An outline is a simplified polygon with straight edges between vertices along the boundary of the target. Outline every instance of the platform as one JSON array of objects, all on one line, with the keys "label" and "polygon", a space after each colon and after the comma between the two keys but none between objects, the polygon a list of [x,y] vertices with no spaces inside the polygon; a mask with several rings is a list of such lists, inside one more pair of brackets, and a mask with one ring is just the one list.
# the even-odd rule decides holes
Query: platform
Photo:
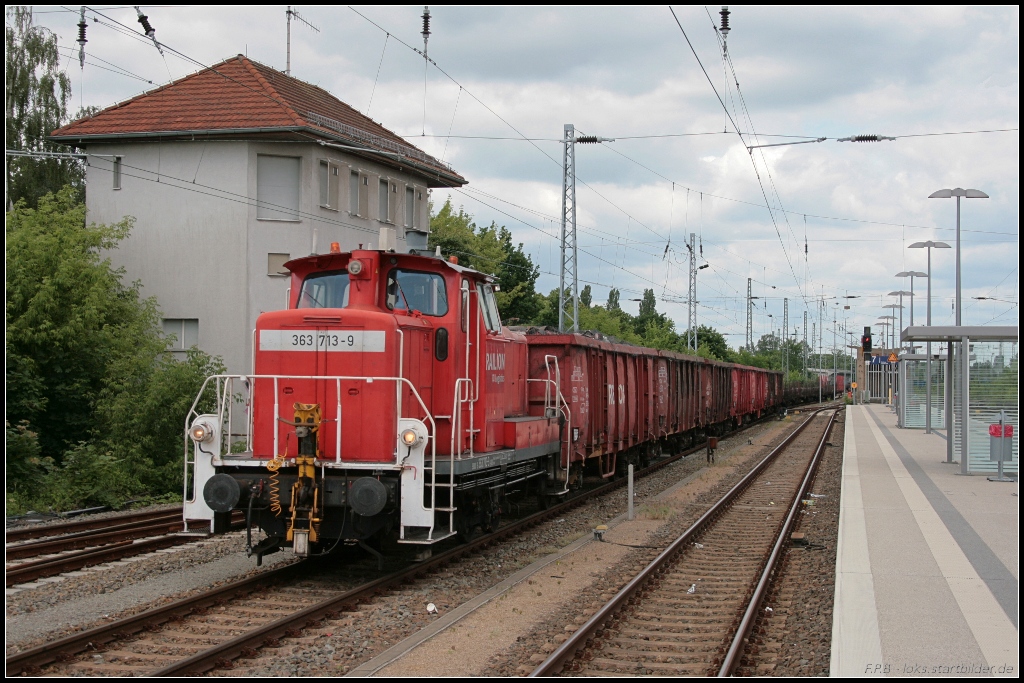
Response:
[{"label": "platform", "polygon": [[1018,618],[1018,483],[991,482],[985,477],[960,475],[958,465],[944,464],[946,449],[943,433],[896,429],[896,416],[887,405],[847,406],[831,661],[831,676],[967,676],[972,675],[1019,676]]}]

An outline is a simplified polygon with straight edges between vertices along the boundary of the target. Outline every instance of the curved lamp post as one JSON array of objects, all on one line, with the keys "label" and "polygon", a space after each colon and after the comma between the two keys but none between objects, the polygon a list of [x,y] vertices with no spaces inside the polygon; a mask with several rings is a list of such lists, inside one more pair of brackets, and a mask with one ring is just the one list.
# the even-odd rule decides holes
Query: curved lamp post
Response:
[{"label": "curved lamp post", "polygon": [[[956,300],[955,323],[958,328],[962,323],[961,290],[960,198],[990,198],[985,192],[975,189],[958,188],[942,189],[932,193],[928,198],[948,198],[955,197],[957,202],[956,225]],[[953,463],[953,424],[952,376],[954,364],[953,343],[949,342],[947,346],[947,355],[946,392],[948,396],[946,416],[947,442],[947,463]],[[968,412],[965,405],[961,413],[963,425],[961,444],[962,454],[962,470],[967,467],[967,451],[966,446],[969,436],[966,429]],[[968,350],[961,341],[960,353],[963,372],[966,374]]]},{"label": "curved lamp post", "polygon": [[[931,268],[931,250],[935,248],[946,249],[952,248],[946,243],[929,240],[912,243],[908,248],[927,248],[927,273],[928,285],[926,307],[927,313],[926,322],[927,326],[931,327],[931,291],[932,287]],[[932,359],[931,342],[927,342],[926,353],[927,357],[926,412],[926,423],[925,434],[931,434],[931,398],[932,376],[931,365]]]}]

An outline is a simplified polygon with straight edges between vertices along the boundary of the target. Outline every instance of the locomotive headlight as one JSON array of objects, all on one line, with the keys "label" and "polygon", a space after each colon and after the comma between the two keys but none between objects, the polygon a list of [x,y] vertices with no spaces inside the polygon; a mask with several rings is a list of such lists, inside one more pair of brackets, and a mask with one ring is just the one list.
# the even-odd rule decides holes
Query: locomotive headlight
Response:
[{"label": "locomotive headlight", "polygon": [[189,431],[190,437],[197,442],[207,442],[213,439],[214,433],[214,427],[206,420],[201,418],[194,422]]},{"label": "locomotive headlight", "polygon": [[359,275],[363,269],[363,265],[361,261],[357,260],[351,260],[346,268],[351,275],[355,276]]},{"label": "locomotive headlight", "polygon": [[404,445],[411,447],[418,445],[422,441],[422,437],[413,429],[406,429],[401,434],[401,439]]}]

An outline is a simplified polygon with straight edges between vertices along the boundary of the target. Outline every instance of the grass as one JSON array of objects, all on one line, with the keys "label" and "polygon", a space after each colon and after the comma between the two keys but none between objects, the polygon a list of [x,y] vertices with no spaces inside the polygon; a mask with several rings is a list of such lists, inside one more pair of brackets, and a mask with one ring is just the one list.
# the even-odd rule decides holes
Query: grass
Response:
[{"label": "grass", "polygon": [[672,507],[666,504],[645,504],[639,508],[638,512],[641,517],[645,519],[656,520],[665,520],[670,518],[673,512]]}]

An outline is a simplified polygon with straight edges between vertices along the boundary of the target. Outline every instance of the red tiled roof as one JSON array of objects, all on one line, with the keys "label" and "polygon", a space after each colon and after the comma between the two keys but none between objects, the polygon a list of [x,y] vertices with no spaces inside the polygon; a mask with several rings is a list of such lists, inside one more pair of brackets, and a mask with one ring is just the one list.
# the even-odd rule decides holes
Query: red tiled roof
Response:
[{"label": "red tiled roof", "polygon": [[345,138],[358,144],[401,154],[417,165],[445,175],[447,180],[462,184],[466,181],[453,170],[378,123],[360,113],[325,90],[239,55],[218,64],[103,110],[92,116],[75,121],[52,132],[51,138],[67,141],[109,137],[129,137],[133,134],[217,133],[274,129],[304,129],[330,139]]}]

